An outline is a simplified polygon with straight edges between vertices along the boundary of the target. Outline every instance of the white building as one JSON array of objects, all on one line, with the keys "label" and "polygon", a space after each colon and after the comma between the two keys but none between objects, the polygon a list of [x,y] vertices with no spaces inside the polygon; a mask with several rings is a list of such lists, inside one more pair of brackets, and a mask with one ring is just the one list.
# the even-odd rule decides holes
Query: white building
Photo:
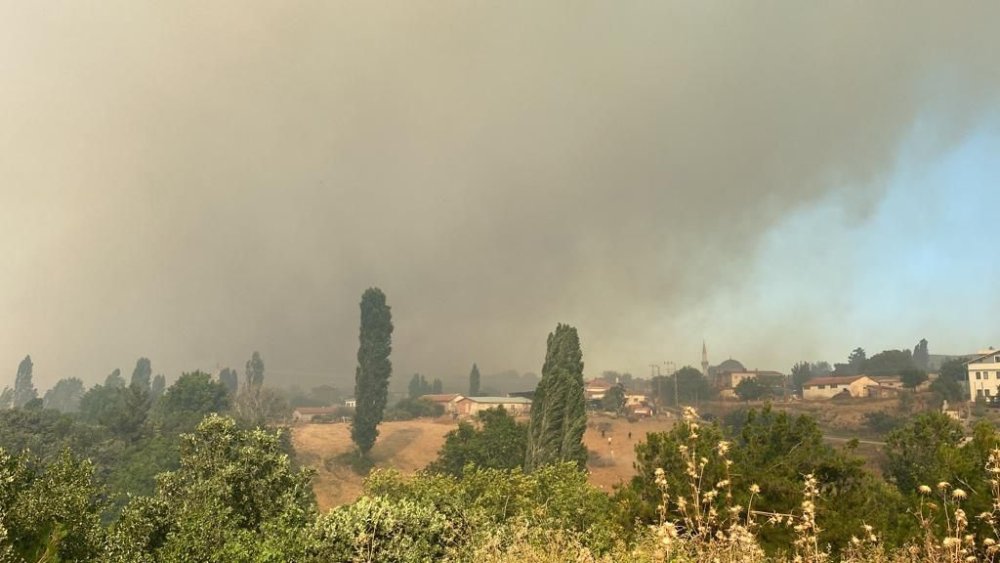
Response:
[{"label": "white building", "polygon": [[980,396],[985,400],[990,401],[994,398],[1000,396],[1000,351],[991,349],[980,352],[977,356],[966,364],[969,384],[970,400],[974,401]]},{"label": "white building", "polygon": [[803,384],[803,400],[829,399],[842,394],[852,397],[864,397],[868,396],[867,388],[880,386],[874,379],[864,375],[855,376],[827,377],[814,378]]}]

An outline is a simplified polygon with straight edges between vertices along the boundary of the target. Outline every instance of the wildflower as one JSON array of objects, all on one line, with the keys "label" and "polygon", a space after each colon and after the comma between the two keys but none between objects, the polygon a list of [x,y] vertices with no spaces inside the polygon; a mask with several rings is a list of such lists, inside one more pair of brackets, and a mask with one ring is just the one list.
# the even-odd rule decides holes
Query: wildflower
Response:
[{"label": "wildflower", "polygon": [[944,490],[950,487],[950,483],[944,481],[937,483],[937,488],[940,490]]},{"label": "wildflower", "polygon": [[933,491],[932,490],[929,486],[925,485],[920,485],[918,489],[921,494],[929,494]]},{"label": "wildflower", "polygon": [[962,489],[956,489],[952,491],[952,497],[957,500],[961,500],[967,498],[967,493]]},{"label": "wildflower", "polygon": [[760,492],[760,486],[755,483],[750,486],[750,490],[751,494],[759,494]]}]

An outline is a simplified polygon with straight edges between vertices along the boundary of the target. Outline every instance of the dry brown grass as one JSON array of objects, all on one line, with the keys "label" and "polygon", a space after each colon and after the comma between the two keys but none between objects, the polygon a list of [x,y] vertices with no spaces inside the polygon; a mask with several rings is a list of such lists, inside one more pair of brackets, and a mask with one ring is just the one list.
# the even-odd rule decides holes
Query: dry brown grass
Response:
[{"label": "dry brown grass", "polygon": [[[364,479],[339,460],[338,456],[353,450],[349,425],[344,423],[328,424],[305,424],[292,427],[292,435],[299,462],[316,470],[314,489],[321,510],[352,502],[360,495]],[[647,419],[635,423],[602,415],[591,416],[584,439],[586,447],[600,456],[601,463],[590,466],[590,482],[608,492],[617,484],[634,476],[634,446],[649,432],[669,430],[673,421],[667,418]],[[445,434],[457,426],[454,421],[445,418],[436,420],[426,419],[386,422],[379,425],[380,435],[372,451],[372,456],[376,467],[397,469],[406,475],[422,469],[435,459],[444,442]],[[602,423],[609,425],[603,437],[598,426]]]}]

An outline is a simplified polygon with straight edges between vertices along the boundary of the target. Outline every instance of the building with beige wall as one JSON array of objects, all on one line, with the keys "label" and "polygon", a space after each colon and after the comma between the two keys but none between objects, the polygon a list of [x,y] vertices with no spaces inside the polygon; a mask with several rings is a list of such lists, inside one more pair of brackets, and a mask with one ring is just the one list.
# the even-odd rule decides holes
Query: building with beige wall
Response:
[{"label": "building with beige wall", "polygon": [[973,401],[981,397],[987,401],[994,401],[1000,394],[1000,351],[991,349],[982,351],[973,359],[967,363],[967,373],[969,385],[969,400]]},{"label": "building with beige wall", "polygon": [[482,411],[502,406],[507,413],[516,416],[530,413],[532,400],[522,397],[468,397],[460,396],[453,401],[453,403],[456,413],[460,416],[474,416]]},{"label": "building with beige wall", "polygon": [[827,377],[814,378],[803,384],[803,400],[816,400],[829,399],[842,394],[852,397],[869,397],[868,387],[879,387],[879,383],[870,377],[863,375],[855,376]]}]

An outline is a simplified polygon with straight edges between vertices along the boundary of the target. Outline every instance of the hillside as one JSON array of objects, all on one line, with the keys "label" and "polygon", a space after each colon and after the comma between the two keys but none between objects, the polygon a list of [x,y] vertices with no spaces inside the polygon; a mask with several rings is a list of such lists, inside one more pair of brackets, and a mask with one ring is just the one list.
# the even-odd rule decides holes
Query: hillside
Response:
[{"label": "hillside", "polygon": [[[340,461],[338,457],[352,450],[349,425],[341,423],[328,424],[306,424],[292,428],[293,441],[300,463],[317,471],[314,488],[321,510],[356,500],[362,489],[363,479]],[[590,482],[609,491],[618,483],[633,476],[634,446],[648,432],[670,429],[670,419],[652,419],[634,423],[599,415],[590,420],[584,440],[591,453]],[[435,458],[444,441],[445,434],[457,425],[449,419],[384,422],[379,426],[380,435],[372,451],[376,467],[396,469],[408,475],[426,467]]]}]

